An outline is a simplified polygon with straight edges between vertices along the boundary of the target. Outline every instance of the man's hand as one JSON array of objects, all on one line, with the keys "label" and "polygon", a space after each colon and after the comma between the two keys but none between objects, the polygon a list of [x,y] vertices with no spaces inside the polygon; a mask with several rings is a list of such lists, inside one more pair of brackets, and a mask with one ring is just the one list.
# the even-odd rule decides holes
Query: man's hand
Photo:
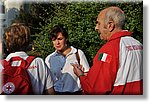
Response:
[{"label": "man's hand", "polygon": [[84,73],[84,69],[81,64],[80,66],[77,64],[70,64],[75,68],[73,70],[74,72],[78,77],[86,75]]}]

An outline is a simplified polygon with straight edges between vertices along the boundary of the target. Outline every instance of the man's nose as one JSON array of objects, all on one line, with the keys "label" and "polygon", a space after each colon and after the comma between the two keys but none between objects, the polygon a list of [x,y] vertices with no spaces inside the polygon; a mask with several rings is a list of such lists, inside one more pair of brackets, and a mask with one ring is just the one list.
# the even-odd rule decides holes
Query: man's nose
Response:
[{"label": "man's nose", "polygon": [[95,27],[96,32],[98,29],[97,24]]}]

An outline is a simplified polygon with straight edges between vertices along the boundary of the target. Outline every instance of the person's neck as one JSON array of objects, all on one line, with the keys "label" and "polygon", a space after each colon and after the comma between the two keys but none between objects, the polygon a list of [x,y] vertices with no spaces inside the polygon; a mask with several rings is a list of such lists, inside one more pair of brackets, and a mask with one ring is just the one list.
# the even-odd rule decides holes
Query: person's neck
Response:
[{"label": "person's neck", "polygon": [[64,56],[65,56],[71,51],[71,47],[69,46],[67,46],[64,48],[65,49],[57,52],[59,53]]},{"label": "person's neck", "polygon": [[117,29],[116,29],[111,33],[114,34],[123,30],[119,28]]},{"label": "person's neck", "polygon": [[107,41],[111,38],[112,35],[118,32],[122,31],[122,29],[118,29],[120,28],[116,29],[115,29],[111,32],[109,37]]}]

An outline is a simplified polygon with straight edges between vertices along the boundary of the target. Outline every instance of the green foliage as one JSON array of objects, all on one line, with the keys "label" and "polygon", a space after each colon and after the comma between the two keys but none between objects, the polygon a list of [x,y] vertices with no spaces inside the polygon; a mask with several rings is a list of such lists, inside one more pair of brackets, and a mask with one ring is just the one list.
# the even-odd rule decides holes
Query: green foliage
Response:
[{"label": "green foliage", "polygon": [[70,45],[71,45],[84,51],[90,63],[90,65],[92,65],[92,61],[95,55],[98,50],[105,42],[101,40],[100,40],[99,36],[95,30],[95,22],[98,14],[100,10],[104,9],[105,7],[112,6],[118,6],[123,9],[125,13],[127,18],[124,30],[125,29],[129,30],[133,32],[133,37],[137,38],[138,40],[142,42],[143,38],[143,30],[142,26],[143,22],[143,2],[129,3],[126,2],[122,3],[92,2],[77,2],[73,3],[60,3],[40,4],[32,4],[30,14],[32,19],[34,19],[35,24],[32,23],[32,31],[34,28],[38,28],[38,32],[32,32],[35,38],[33,46],[35,51],[29,54],[35,54],[43,58],[44,58],[55,50],[53,47],[52,43],[49,39],[49,35],[48,34],[51,29],[56,25],[59,24],[63,24],[64,26],[67,30],[69,35],[69,39]]}]

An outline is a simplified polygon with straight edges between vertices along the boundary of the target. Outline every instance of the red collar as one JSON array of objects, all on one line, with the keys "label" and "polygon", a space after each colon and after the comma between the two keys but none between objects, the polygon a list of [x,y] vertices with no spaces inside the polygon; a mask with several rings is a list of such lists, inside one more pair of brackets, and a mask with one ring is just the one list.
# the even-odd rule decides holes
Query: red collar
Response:
[{"label": "red collar", "polygon": [[113,39],[119,38],[125,36],[131,36],[132,34],[133,33],[126,30],[122,30],[122,31],[114,33],[110,38],[108,41],[115,40]]}]

